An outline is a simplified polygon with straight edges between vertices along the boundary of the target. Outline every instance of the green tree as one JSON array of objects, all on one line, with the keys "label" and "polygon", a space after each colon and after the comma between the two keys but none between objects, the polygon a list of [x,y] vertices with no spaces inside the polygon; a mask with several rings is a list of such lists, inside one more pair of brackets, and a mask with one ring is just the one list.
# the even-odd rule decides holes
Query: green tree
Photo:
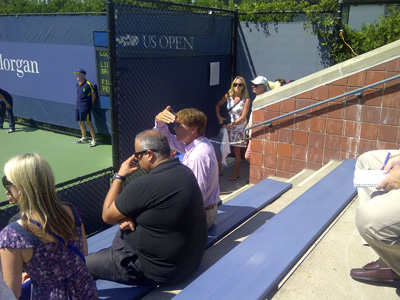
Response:
[{"label": "green tree", "polygon": [[0,14],[9,14],[32,13],[55,13],[78,12],[105,12],[106,8],[106,0],[52,0],[47,3],[43,1],[39,2],[30,0],[4,0],[0,2]]},{"label": "green tree", "polygon": [[388,12],[386,17],[381,16],[377,22],[366,24],[365,22],[362,26],[361,30],[356,30],[347,25],[343,26],[344,36],[345,41],[350,45],[348,46],[343,43],[341,43],[335,47],[334,46],[332,51],[338,62],[346,60],[355,56],[354,52],[359,55],[370,51],[400,39],[400,11],[397,6],[392,6],[388,8]]}]

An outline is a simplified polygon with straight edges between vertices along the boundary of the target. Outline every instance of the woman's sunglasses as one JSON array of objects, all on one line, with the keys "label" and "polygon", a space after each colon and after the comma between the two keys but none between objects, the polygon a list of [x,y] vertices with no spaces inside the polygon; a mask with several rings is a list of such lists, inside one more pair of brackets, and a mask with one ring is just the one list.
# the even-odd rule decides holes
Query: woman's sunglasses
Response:
[{"label": "woman's sunglasses", "polygon": [[3,176],[2,179],[2,183],[6,190],[10,193],[10,186],[14,185],[13,184],[12,182],[8,181],[8,180],[6,176]]},{"label": "woman's sunglasses", "polygon": [[233,86],[235,87],[239,86],[237,87],[242,87],[245,85],[242,83],[234,83]]}]

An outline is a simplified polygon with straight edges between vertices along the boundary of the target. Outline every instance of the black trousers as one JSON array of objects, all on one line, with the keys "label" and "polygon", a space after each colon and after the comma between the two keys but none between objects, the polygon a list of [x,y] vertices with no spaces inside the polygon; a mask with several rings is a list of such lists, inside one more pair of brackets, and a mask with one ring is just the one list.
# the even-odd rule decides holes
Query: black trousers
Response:
[{"label": "black trousers", "polygon": [[89,271],[95,280],[102,279],[130,285],[157,285],[157,283],[152,280],[147,278],[141,270],[140,266],[140,262],[136,253],[132,249],[127,250],[120,236],[121,232],[119,229],[114,239],[111,247],[99,251],[95,253],[89,254],[86,258],[86,264]]}]

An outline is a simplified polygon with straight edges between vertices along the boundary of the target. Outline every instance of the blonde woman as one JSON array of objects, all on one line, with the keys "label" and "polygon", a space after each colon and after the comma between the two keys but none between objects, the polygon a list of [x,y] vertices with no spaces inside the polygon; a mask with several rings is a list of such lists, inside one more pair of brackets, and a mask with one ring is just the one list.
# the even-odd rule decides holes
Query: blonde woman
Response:
[{"label": "blonde woman", "polygon": [[[217,104],[215,108],[219,124],[223,124],[223,128],[227,128],[229,135],[229,143],[233,146],[235,158],[235,165],[234,172],[229,179],[231,181],[236,181],[239,177],[238,173],[241,159],[241,149],[246,147],[244,140],[244,132],[247,122],[247,116],[250,106],[250,100],[248,91],[244,77],[238,76],[233,81],[230,89]],[[227,103],[228,115],[226,119],[220,115],[220,107],[226,103]],[[221,163],[222,157],[220,153],[218,158],[219,172],[221,175]]]},{"label": "blonde woman", "polygon": [[21,215],[21,219],[8,225],[0,233],[0,255],[2,263],[3,279],[18,299],[21,293],[22,271],[26,272],[32,283],[32,290],[31,299],[97,299],[97,292],[95,282],[86,268],[84,255],[87,255],[87,244],[83,225],[81,220],[74,208],[57,200],[53,173],[47,162],[39,154],[26,154],[13,157],[5,164],[4,171],[3,184],[8,192],[17,200]]}]

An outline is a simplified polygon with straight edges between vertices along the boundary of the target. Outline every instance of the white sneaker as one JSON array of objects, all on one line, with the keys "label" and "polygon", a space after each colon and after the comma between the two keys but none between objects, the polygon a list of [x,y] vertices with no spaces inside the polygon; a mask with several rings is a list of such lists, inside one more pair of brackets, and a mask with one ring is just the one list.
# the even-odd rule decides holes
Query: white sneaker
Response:
[{"label": "white sneaker", "polygon": [[89,146],[90,147],[95,147],[96,145],[96,141],[94,140],[93,139]]},{"label": "white sneaker", "polygon": [[87,143],[88,142],[88,138],[86,136],[85,138],[83,137],[77,141],[75,141],[75,144]]}]

